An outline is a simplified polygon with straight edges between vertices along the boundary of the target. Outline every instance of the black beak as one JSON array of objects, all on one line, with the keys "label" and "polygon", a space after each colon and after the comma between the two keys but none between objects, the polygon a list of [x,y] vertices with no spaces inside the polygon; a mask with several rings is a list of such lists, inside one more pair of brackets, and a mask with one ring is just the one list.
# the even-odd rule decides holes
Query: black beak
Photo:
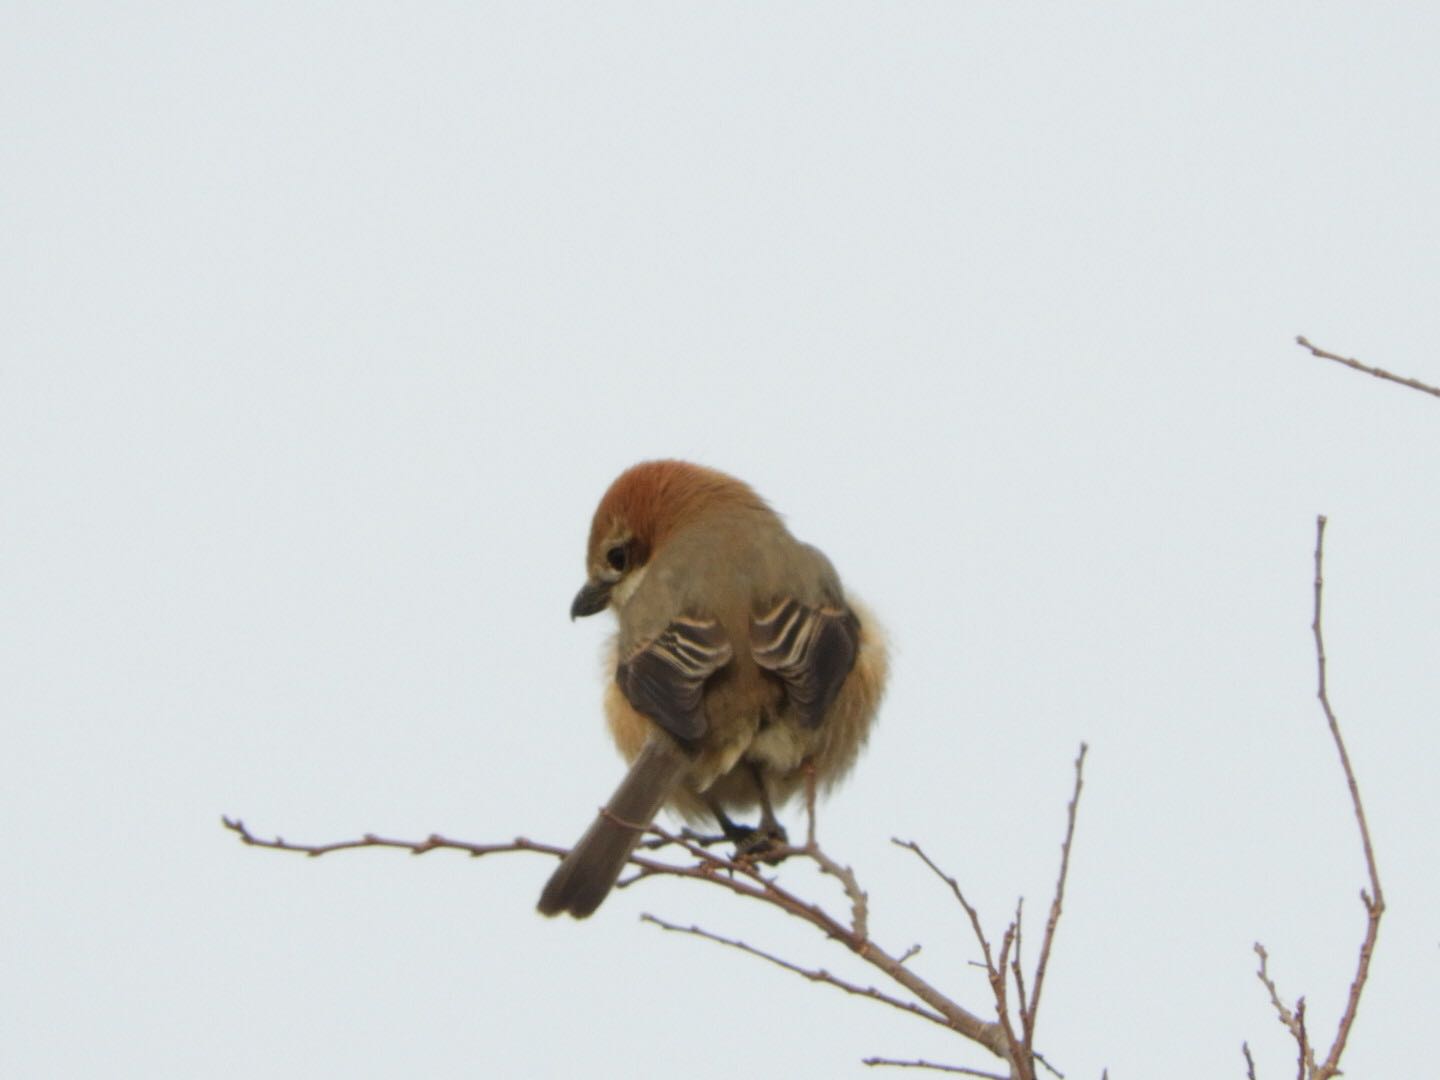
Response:
[{"label": "black beak", "polygon": [[570,610],[571,619],[595,614],[603,610],[608,604],[614,583],[589,581],[576,594]]}]

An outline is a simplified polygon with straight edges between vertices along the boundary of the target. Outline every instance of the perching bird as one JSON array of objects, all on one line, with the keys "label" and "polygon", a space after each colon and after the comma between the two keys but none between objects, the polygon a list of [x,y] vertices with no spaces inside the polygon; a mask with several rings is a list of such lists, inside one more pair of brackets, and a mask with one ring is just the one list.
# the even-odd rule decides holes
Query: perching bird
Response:
[{"label": "perching bird", "polygon": [[[587,917],[604,901],[639,839],[663,805],[690,819],[714,817],[728,836],[759,849],[785,838],[772,810],[802,788],[807,766],[826,789],[848,772],[865,742],[883,691],[887,668],[886,648],[872,619],[847,596],[826,556],[794,538],[776,513],[745,483],[712,469],[667,459],[635,465],[616,478],[594,513],[587,551],[587,581],[572,603],[571,618],[615,608],[620,628],[614,643],[614,680],[607,685],[604,705],[610,732],[631,768],[607,805],[549,879],[537,907],[543,913]],[[727,814],[759,806],[762,817],[758,831],[735,825]]]}]

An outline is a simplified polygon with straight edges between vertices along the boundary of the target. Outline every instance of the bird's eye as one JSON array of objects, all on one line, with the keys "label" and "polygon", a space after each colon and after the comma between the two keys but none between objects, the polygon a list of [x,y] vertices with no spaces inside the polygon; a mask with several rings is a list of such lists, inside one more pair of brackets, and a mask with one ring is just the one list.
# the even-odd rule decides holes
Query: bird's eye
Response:
[{"label": "bird's eye", "polygon": [[624,545],[617,545],[610,548],[606,554],[606,559],[611,568],[617,571],[623,571],[626,566],[627,557]]}]

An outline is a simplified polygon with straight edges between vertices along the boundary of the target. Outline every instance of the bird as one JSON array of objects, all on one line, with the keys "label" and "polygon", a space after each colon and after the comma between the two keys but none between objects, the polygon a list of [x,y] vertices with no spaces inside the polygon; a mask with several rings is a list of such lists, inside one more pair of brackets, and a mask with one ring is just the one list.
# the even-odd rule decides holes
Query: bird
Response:
[{"label": "bird", "polygon": [[[613,609],[619,628],[609,646],[603,709],[611,737],[630,767],[609,801],[549,878],[536,907],[543,914],[588,918],[606,898],[644,832],[664,806],[692,822],[713,819],[740,852],[759,858],[782,847],[786,836],[773,811],[805,786],[808,774],[820,790],[828,790],[849,772],[869,736],[888,676],[888,652],[883,634],[870,613],[845,592],[831,563],[819,549],[795,539],[780,516],[745,482],[717,470],[675,459],[644,461],[621,472],[601,498],[592,519],[586,551],[586,580],[571,603],[571,620]],[[759,827],[735,824],[730,814],[759,808]]]}]

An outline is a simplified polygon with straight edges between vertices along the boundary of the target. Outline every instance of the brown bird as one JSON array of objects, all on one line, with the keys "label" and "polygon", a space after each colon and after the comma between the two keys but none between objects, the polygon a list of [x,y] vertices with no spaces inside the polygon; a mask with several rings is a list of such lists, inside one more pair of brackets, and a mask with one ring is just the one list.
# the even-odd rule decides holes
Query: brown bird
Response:
[{"label": "brown bird", "polygon": [[[606,688],[604,705],[610,733],[631,768],[607,805],[553,874],[540,896],[539,912],[587,917],[603,902],[648,825],[665,804],[691,821],[713,816],[727,836],[756,854],[785,839],[773,810],[801,789],[808,766],[824,790],[848,773],[867,737],[886,683],[887,655],[881,635],[868,614],[846,597],[834,568],[820,551],[795,539],[775,512],[746,484],[721,472],[677,460],[642,462],[619,475],[601,500],[592,522],[587,551],[587,580],[571,604],[572,619],[614,607],[620,628],[613,644],[614,679]],[[759,807],[759,829],[735,825],[728,814]]]}]

